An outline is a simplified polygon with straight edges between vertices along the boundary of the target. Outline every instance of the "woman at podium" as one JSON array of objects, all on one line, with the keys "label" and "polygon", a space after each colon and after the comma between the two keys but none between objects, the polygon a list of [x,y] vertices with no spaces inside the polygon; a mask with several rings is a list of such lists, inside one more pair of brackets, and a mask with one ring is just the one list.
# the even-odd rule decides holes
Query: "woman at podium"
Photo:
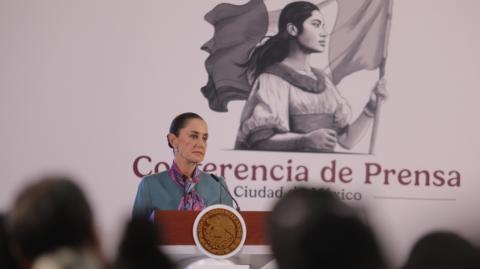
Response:
[{"label": "woman at podium", "polygon": [[199,211],[208,206],[214,204],[223,204],[232,206],[232,200],[228,191],[224,178],[210,175],[200,170],[198,163],[202,162],[206,153],[208,136],[208,127],[206,122],[196,113],[188,112],[179,115],[173,119],[167,138],[169,147],[173,149],[174,159],[170,169],[162,172],[144,177],[140,182],[134,204],[133,211],[133,215],[141,215],[150,216],[155,209],[164,210],[193,211]]}]

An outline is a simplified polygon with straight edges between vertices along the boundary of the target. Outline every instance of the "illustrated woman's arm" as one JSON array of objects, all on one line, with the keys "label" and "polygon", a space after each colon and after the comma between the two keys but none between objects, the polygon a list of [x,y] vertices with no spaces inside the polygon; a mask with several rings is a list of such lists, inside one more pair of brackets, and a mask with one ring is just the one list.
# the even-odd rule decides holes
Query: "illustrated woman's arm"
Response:
[{"label": "illustrated woman's arm", "polygon": [[375,114],[377,107],[377,98],[381,102],[383,102],[387,95],[386,88],[385,84],[386,84],[385,80],[381,78],[377,83],[371,93],[369,101],[366,106],[362,112],[349,126],[347,131],[338,138],[338,141],[341,146],[347,149],[353,148],[360,140],[364,136],[366,132],[373,122]]},{"label": "illustrated woman's arm", "polygon": [[325,151],[329,152],[333,150],[337,143],[336,131],[329,129],[319,129],[305,134],[289,132],[285,133],[276,134],[266,139],[256,142],[252,147],[253,149],[264,150],[295,150],[318,151]]}]

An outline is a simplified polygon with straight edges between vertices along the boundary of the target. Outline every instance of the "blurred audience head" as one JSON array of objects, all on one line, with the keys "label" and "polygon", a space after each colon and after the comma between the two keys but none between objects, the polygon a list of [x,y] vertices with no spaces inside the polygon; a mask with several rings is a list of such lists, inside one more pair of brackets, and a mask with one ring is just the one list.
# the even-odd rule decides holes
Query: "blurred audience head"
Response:
[{"label": "blurred audience head", "polygon": [[301,268],[318,268],[367,269],[386,268],[386,264],[372,231],[359,217],[354,209],[339,200],[329,191],[298,188],[289,192],[275,205],[269,220],[269,230],[273,253],[280,269]]},{"label": "blurred audience head", "polygon": [[16,253],[22,263],[32,263],[40,256],[53,253],[59,250],[66,249],[77,251],[89,250],[96,255],[100,253],[92,211],[84,194],[80,187],[67,177],[46,177],[31,183],[22,189],[15,200],[7,218],[7,227],[15,247]]},{"label": "blurred audience head", "polygon": [[5,215],[1,214],[0,215],[0,268],[5,269],[18,269],[19,267],[13,255],[11,247],[11,242],[5,226]]},{"label": "blurred audience head", "polygon": [[443,231],[438,231],[427,234],[418,240],[413,247],[410,253],[408,260],[403,269],[420,269],[426,268],[445,269],[450,268],[473,269],[480,269],[480,257],[478,249],[476,248],[469,242],[455,233]]},{"label": "blurred audience head", "polygon": [[135,216],[127,224],[119,247],[116,260],[114,264],[114,269],[159,269],[164,268],[166,269],[175,268],[174,264],[163,254],[159,248],[160,239],[160,234],[156,225],[149,221],[147,217],[141,216]]}]

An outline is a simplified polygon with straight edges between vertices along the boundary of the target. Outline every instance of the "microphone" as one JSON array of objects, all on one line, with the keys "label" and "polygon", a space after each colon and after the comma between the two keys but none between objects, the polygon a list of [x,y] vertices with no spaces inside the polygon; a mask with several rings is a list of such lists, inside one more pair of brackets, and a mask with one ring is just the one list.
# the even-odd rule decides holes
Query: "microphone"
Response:
[{"label": "microphone", "polygon": [[185,184],[186,186],[186,181],[188,178],[188,177],[182,174],[181,177],[183,181],[184,185],[183,190],[183,198],[182,196],[183,204],[183,211],[186,211],[186,202],[185,200],[187,192],[185,186],[186,188]]},{"label": "microphone", "polygon": [[[183,211],[186,211],[187,210],[186,197],[187,193],[188,193],[186,188],[187,186],[187,182],[188,178],[187,176],[182,174],[181,177],[183,181],[184,185],[183,190],[183,199],[182,197],[183,203]],[[189,189],[190,191],[190,188]]]},{"label": "microphone", "polygon": [[234,202],[235,202],[236,206],[236,210],[240,212],[241,211],[238,203],[234,197],[232,195],[228,189],[221,183],[219,177],[212,173],[210,173],[211,177],[222,186],[222,187],[227,193]]}]

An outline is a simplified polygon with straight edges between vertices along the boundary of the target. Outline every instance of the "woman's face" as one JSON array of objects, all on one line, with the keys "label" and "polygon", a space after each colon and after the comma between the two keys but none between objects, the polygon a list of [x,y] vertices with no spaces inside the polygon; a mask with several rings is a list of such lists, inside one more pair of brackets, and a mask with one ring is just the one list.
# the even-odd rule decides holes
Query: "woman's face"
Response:
[{"label": "woman's face", "polygon": [[327,33],[325,29],[324,19],[322,14],[317,10],[312,11],[312,15],[303,22],[303,31],[297,38],[298,43],[305,49],[310,52],[322,52],[325,50]]},{"label": "woman's face", "polygon": [[175,158],[179,158],[183,159],[188,162],[195,163],[202,162],[206,153],[208,136],[208,128],[206,122],[200,119],[194,118],[188,120],[184,128],[180,129],[178,136],[173,135],[171,140],[171,144],[178,149]]}]

